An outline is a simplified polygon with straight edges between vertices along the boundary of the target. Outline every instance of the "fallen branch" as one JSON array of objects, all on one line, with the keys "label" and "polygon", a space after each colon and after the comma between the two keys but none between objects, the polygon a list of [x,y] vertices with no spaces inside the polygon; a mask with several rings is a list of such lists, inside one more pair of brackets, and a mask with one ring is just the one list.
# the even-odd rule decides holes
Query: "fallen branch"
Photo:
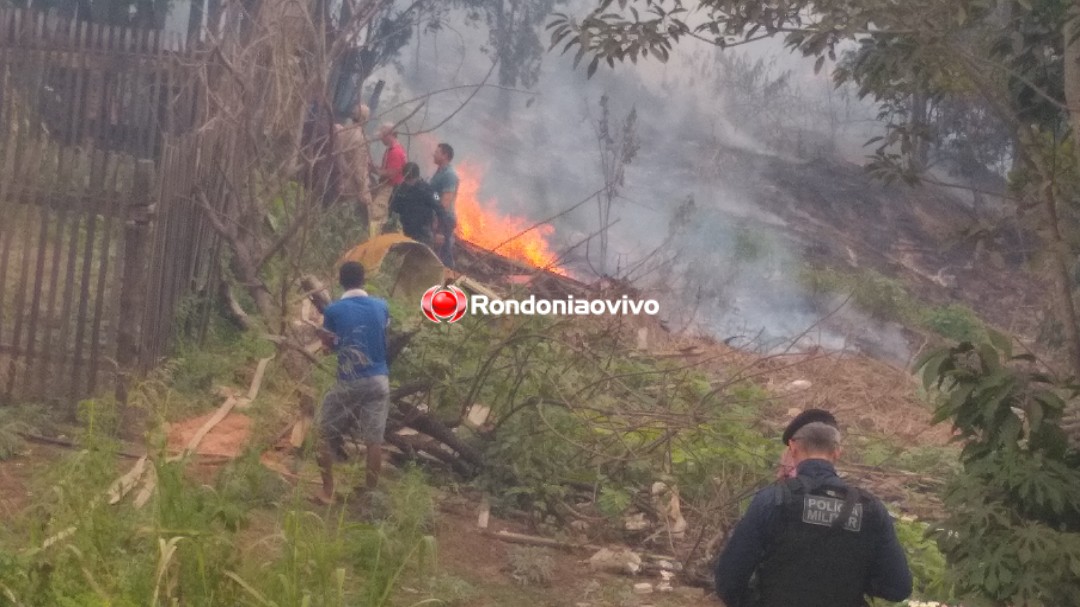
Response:
[{"label": "fallen branch", "polygon": [[[483,530],[482,535],[510,543],[535,546],[548,547],[566,550],[599,551],[604,547],[588,543],[564,541],[556,539],[517,533],[504,530],[494,531]],[[640,557],[653,561],[667,561],[674,564],[678,562],[673,556],[647,553],[637,553]]]},{"label": "fallen branch", "polygon": [[403,418],[397,421],[429,436],[442,443],[458,454],[466,462],[477,469],[484,466],[483,458],[477,450],[466,444],[448,428],[444,424],[412,405],[399,399],[395,401],[398,412],[402,414]]},{"label": "fallen branch", "polygon": [[[15,433],[20,437],[29,442],[73,449],[82,449],[84,446],[69,440],[49,437],[32,433],[19,431]],[[127,451],[119,450],[113,453],[120,457],[137,460],[144,457],[146,455]]]}]

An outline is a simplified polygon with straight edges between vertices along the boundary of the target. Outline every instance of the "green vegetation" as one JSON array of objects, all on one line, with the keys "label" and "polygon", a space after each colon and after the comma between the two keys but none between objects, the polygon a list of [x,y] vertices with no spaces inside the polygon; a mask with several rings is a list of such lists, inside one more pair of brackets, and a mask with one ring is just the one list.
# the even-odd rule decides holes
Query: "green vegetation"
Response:
[{"label": "green vegetation", "polygon": [[85,429],[80,439],[84,448],[60,460],[43,474],[34,493],[41,496],[20,518],[5,525],[0,552],[0,591],[9,605],[28,606],[260,605],[388,606],[404,570],[428,573],[434,565],[434,540],[429,536],[434,504],[421,474],[413,470],[391,486],[389,517],[375,524],[353,522],[340,508],[313,512],[301,487],[291,490],[259,463],[257,452],[230,463],[211,485],[201,484],[192,475],[186,461],[166,461],[162,452],[151,463],[158,488],[146,507],[137,510],[128,500],[110,506],[106,491],[119,475],[107,403],[89,402],[83,405]]},{"label": "green vegetation", "polygon": [[828,295],[851,296],[851,304],[877,320],[898,322],[908,326],[921,328],[953,341],[985,341],[988,336],[986,327],[974,312],[965,305],[952,303],[940,306],[930,306],[912,296],[902,282],[869,269],[846,274],[830,268],[802,268],[798,279],[812,295]]},{"label": "green vegetation", "polygon": [[978,596],[994,605],[1063,605],[1080,603],[1080,456],[1069,448],[1060,422],[1066,402],[1078,396],[1078,387],[1070,382],[1056,380],[1043,373],[1031,355],[1012,356],[1009,340],[994,335],[994,342],[977,346],[967,343],[930,352],[920,363],[926,387],[935,386],[942,392],[935,420],[952,420],[964,445],[960,458],[965,472],[951,480],[944,497],[949,515],[932,533],[949,561],[955,587],[960,594]]},{"label": "green vegetation", "polygon": [[[558,523],[567,515],[566,503],[574,503],[599,516],[616,519],[657,481],[678,485],[683,499],[709,513],[708,524],[738,515],[730,497],[766,480],[777,451],[774,444],[746,424],[768,406],[765,392],[736,377],[711,383],[700,370],[634,353],[629,331],[615,322],[610,325],[534,318],[493,323],[469,317],[452,327],[424,324],[392,374],[395,383],[426,381],[433,384],[426,401],[435,417],[453,421],[475,403],[491,409],[492,427],[475,431],[470,440],[487,463],[476,482],[498,497],[495,506],[532,511],[543,522]],[[715,511],[705,507],[712,501],[728,505]]]}]

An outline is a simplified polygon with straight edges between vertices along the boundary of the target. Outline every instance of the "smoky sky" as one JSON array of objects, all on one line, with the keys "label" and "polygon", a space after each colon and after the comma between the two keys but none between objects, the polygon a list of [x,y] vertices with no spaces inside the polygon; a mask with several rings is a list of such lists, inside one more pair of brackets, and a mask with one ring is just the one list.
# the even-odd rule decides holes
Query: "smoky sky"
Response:
[{"label": "smoky sky", "polygon": [[[429,151],[438,140],[451,143],[458,153],[455,161],[482,169],[481,198],[494,201],[500,211],[537,221],[554,216],[597,191],[604,184],[597,135],[601,96],[608,96],[611,128],[616,132],[631,109],[636,109],[639,152],[625,172],[625,181],[611,211],[610,245],[606,260],[600,261],[596,238],[580,244],[601,226],[596,200],[552,221],[554,249],[563,250],[578,244],[566,257],[567,268],[586,283],[596,279],[599,271],[634,278],[635,285],[663,297],[666,314],[674,328],[694,328],[722,338],[734,337],[769,351],[804,331],[822,316],[822,307],[805,296],[796,280],[800,253],[784,236],[784,221],[763,209],[758,198],[769,185],[745,165],[725,167],[723,157],[730,154],[795,159],[795,151],[767,140],[744,125],[767,123],[753,103],[737,109],[729,102],[740,83],[726,80],[718,68],[716,48],[692,42],[678,47],[667,65],[654,60],[600,69],[589,79],[582,64],[575,70],[571,55],[545,54],[538,83],[530,90],[460,88],[432,95],[405,123],[407,132],[425,131],[443,123],[428,136],[408,138],[410,155],[428,176],[434,170]],[[833,156],[858,161],[864,153],[859,146],[873,133],[872,108],[833,91],[826,72],[814,74],[812,61],[788,53],[777,39],[729,50],[745,62],[763,61],[769,77],[782,78],[801,96],[780,118],[784,128],[829,136]],[[483,47],[488,32],[469,24],[458,14],[437,31],[423,31],[402,54],[398,65],[375,75],[388,83],[381,102],[382,120],[399,121],[417,106],[397,104],[432,92],[480,83],[492,65]],[[894,357],[903,359],[905,348],[892,330],[858,318],[863,329],[881,335],[878,341],[896,343]],[[850,337],[821,329],[804,339],[834,348],[844,348]],[[843,116],[858,128],[828,129],[810,106]],[[692,214],[681,226],[674,225],[675,209],[685,208],[692,199]]]}]

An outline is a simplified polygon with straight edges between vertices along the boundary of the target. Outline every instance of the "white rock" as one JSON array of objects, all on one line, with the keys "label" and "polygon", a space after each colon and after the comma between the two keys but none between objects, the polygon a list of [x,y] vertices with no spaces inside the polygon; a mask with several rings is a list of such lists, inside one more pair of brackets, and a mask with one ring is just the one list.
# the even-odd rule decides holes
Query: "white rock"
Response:
[{"label": "white rock", "polygon": [[613,573],[633,575],[640,571],[642,561],[640,556],[631,550],[625,548],[615,550],[603,548],[590,557],[588,562],[591,569],[599,571],[604,571]]},{"label": "white rock", "polygon": [[633,588],[634,594],[649,594],[653,592],[653,587],[651,583],[644,582],[634,584]]},{"label": "white rock", "polygon": [[627,531],[639,531],[647,529],[650,525],[646,519],[644,513],[638,513],[624,518],[624,526]]}]

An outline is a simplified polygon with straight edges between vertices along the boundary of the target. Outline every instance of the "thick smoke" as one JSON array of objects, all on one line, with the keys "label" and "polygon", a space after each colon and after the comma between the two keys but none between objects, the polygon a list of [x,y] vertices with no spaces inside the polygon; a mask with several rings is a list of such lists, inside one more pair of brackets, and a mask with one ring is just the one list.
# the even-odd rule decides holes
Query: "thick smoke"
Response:
[{"label": "thick smoke", "polygon": [[[632,108],[637,112],[635,135],[641,150],[625,170],[625,180],[612,207],[607,256],[601,261],[598,239],[588,239],[601,225],[596,199],[554,219],[556,248],[569,249],[566,266],[586,283],[605,274],[633,279],[636,285],[664,298],[665,312],[672,327],[698,330],[766,350],[786,347],[787,341],[802,335],[801,345],[819,344],[833,350],[851,346],[851,337],[815,325],[829,306],[810,300],[798,283],[800,247],[789,241],[784,221],[766,210],[761,198],[771,189],[754,166],[770,162],[797,162],[814,155],[859,160],[873,109],[832,88],[825,71],[814,75],[813,62],[790,54],[773,40],[722,53],[706,45],[680,47],[667,65],[654,61],[600,69],[592,79],[573,67],[571,55],[545,55],[538,84],[532,91],[467,87],[482,81],[492,65],[480,46],[487,35],[459,18],[436,31],[424,32],[403,55],[399,72],[376,74],[390,83],[382,99],[383,120],[400,120],[415,108],[415,104],[394,105],[442,89],[406,121],[408,132],[434,130],[430,137],[412,138],[410,153],[431,174],[430,148],[438,141],[452,142],[461,161],[483,168],[482,196],[497,200],[503,212],[539,220],[558,215],[604,186],[598,131],[601,97],[607,95],[611,130],[618,131]],[[897,332],[858,317],[849,305],[833,317],[852,317],[842,325],[864,327],[897,361],[906,359],[906,345]]]}]

